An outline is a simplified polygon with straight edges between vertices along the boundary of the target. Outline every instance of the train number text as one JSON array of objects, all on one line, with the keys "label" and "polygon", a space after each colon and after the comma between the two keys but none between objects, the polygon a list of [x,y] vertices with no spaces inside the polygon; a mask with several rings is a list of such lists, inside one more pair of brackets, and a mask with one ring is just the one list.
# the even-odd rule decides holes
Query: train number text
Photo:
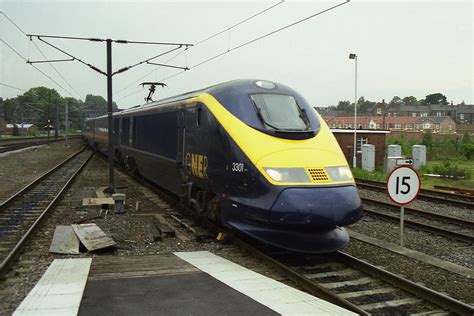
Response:
[{"label": "train number text", "polygon": [[242,163],[233,162],[232,165],[232,171],[235,172],[243,172],[244,170],[244,164]]}]

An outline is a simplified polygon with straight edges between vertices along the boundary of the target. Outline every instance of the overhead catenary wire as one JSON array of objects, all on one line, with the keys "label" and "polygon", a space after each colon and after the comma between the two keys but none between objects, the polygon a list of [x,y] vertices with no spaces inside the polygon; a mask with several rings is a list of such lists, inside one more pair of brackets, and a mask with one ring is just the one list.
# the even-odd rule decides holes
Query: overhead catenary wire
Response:
[{"label": "overhead catenary wire", "polygon": [[62,49],[44,40],[44,39],[40,37],[42,36],[34,35],[35,36],[41,41],[54,48],[68,56],[74,59],[96,71],[104,75],[108,75],[106,73],[95,66],[82,60],[81,59],[76,57]]},{"label": "overhead catenary wire", "polygon": [[[77,91],[62,74],[58,71],[56,67],[49,62],[48,63],[61,78],[76,94],[81,99],[81,95]],[[0,11],[1,16],[2,15],[13,25],[23,34],[26,36],[27,35],[21,27],[16,24],[13,20],[2,11]],[[36,44],[34,41],[33,43],[36,48],[45,59],[48,59],[43,52]],[[31,40],[30,38],[30,42],[32,42]]]},{"label": "overhead catenary wire", "polygon": [[[282,0],[277,3],[270,6],[236,23],[231,26],[224,29],[195,43],[194,46],[195,47],[212,39],[244,23],[249,21],[266,12],[280,5],[286,1]],[[123,88],[114,93],[119,94],[126,90],[137,82],[153,73],[162,67],[156,67],[138,79],[127,85]],[[185,52],[187,52],[187,48],[174,56],[170,59],[165,62],[166,63],[176,58]],[[123,97],[122,99],[128,96]]]},{"label": "overhead catenary wire", "polygon": [[[57,69],[51,62],[47,61],[48,63],[51,67],[63,80],[76,94],[79,98],[80,100],[81,96],[80,94],[69,82]],[[48,59],[41,49],[39,47],[33,40],[33,44],[43,57],[46,61]]]},{"label": "overhead catenary wire", "polygon": [[280,28],[263,35],[239,45],[234,47],[201,62],[191,67],[191,69],[198,67],[223,55],[231,52],[251,44],[258,41],[275,34],[289,28],[313,18],[327,12],[332,10],[351,1],[347,0],[343,2],[321,11],[299,20],[284,26]]},{"label": "overhead catenary wire", "polygon": [[243,20],[242,20],[235,24],[229,27],[210,36],[206,38],[195,43],[195,47],[196,46],[209,40],[238,26],[262,14],[274,8],[283,3],[284,3],[285,0],[281,0],[281,1],[261,11],[260,11],[253,15]]},{"label": "overhead catenary wire", "polygon": [[[196,68],[214,60],[224,55],[241,48],[251,44],[275,34],[280,32],[284,30],[299,24],[316,17],[327,12],[335,9],[341,6],[350,2],[350,0],[347,0],[343,2],[335,5],[323,10],[291,23],[277,29],[248,41],[236,46],[209,58],[198,63],[193,66],[189,67],[190,71]],[[158,81],[163,82],[170,79],[178,76],[184,73],[184,71],[181,71],[162,79]],[[141,90],[129,94],[117,100],[118,101],[122,100],[136,94],[140,92]]]},{"label": "overhead catenary wire", "polygon": [[[69,95],[72,97],[74,96],[65,88],[55,80],[45,73],[40,69],[33,65],[30,65],[44,76],[50,80],[55,84]],[[26,62],[27,62],[27,59],[14,48],[4,40],[1,38],[0,37],[0,41],[16,54],[16,55],[22,59]]]},{"label": "overhead catenary wire", "polygon": [[[137,84],[135,83],[142,81],[142,79],[148,76],[160,68],[161,67],[156,67],[147,73],[129,84],[118,91],[114,93],[116,95],[128,89],[129,87],[134,86]],[[184,52],[182,51],[181,51],[164,62],[167,63],[175,58]],[[185,51],[189,48],[185,48],[184,51]]]},{"label": "overhead catenary wire", "polygon": [[13,89],[19,90],[21,91],[25,91],[26,93],[26,90],[21,88],[16,87],[0,82],[0,85]]},{"label": "overhead catenary wire", "polygon": [[[81,58],[76,57],[55,45],[44,40],[44,38],[51,38],[79,40],[86,40],[100,42],[115,43],[127,44],[129,43],[136,44],[140,44],[174,46],[178,46],[178,48],[170,50],[164,53],[159,54],[145,60],[132,65],[124,67],[112,73],[111,76],[121,73],[151,60],[185,46],[186,47],[192,46],[194,44],[182,43],[172,43],[140,41],[120,40],[109,39],[89,38],[80,37],[60,36],[48,35],[30,34],[26,35],[31,38],[36,37],[41,41],[77,61],[106,76],[109,76],[106,72],[101,70],[97,67],[80,59]],[[39,62],[37,61],[28,61],[30,64]]]},{"label": "overhead catenary wire", "polygon": [[22,33],[25,35],[26,35],[26,34],[17,24],[2,11],[0,11],[0,15],[1,14],[12,24]]}]

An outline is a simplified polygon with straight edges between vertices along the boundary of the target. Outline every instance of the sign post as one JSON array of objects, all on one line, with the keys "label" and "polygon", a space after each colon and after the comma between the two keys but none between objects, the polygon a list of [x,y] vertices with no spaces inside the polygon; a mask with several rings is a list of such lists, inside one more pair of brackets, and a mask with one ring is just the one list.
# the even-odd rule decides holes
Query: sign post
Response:
[{"label": "sign post", "polygon": [[386,189],[390,200],[396,204],[400,205],[400,245],[404,247],[404,206],[412,202],[417,196],[420,189],[420,178],[414,169],[403,164],[402,166],[398,167],[391,172],[387,180]]}]

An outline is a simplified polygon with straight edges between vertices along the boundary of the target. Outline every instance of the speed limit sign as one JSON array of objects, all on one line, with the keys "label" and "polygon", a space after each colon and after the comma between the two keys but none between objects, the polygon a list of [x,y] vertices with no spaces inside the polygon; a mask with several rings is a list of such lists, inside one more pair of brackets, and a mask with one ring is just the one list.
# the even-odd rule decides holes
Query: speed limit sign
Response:
[{"label": "speed limit sign", "polygon": [[415,170],[409,167],[405,166],[401,166],[393,170],[390,174],[387,181],[386,188],[390,199],[395,203],[399,205],[406,205],[412,202],[416,197],[419,191],[420,187],[420,179],[418,175]]},{"label": "speed limit sign", "polygon": [[406,166],[400,166],[392,171],[389,176],[386,184],[386,188],[390,199],[396,204],[400,205],[400,245],[404,247],[404,206],[412,202],[416,197],[420,189],[420,178],[414,169]]}]

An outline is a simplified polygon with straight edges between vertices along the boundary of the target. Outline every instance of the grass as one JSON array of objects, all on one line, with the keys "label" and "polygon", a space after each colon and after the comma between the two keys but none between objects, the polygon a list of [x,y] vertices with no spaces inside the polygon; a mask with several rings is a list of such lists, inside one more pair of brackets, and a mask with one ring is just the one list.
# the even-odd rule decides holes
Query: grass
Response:
[{"label": "grass", "polygon": [[[447,179],[427,177],[423,177],[422,182],[422,187],[431,189],[436,185],[452,187],[470,189],[474,189],[474,161],[454,161],[450,163],[458,169],[466,171],[468,178],[456,180],[452,179]],[[447,161],[428,161],[427,164],[426,169],[430,170],[438,166],[442,166],[447,164]]]},{"label": "grass", "polygon": [[[446,161],[428,161],[426,167],[418,171],[421,178],[421,187],[427,189],[433,189],[435,185],[469,189],[474,189],[474,161],[452,161],[447,163]],[[457,180],[451,179],[428,177],[422,175],[430,172],[440,166],[445,166],[447,165],[453,167],[459,170],[465,170],[470,178]],[[386,181],[387,176],[383,171],[383,166],[379,166],[372,172],[367,171],[359,168],[352,169],[354,177],[363,179],[379,181]]]}]

